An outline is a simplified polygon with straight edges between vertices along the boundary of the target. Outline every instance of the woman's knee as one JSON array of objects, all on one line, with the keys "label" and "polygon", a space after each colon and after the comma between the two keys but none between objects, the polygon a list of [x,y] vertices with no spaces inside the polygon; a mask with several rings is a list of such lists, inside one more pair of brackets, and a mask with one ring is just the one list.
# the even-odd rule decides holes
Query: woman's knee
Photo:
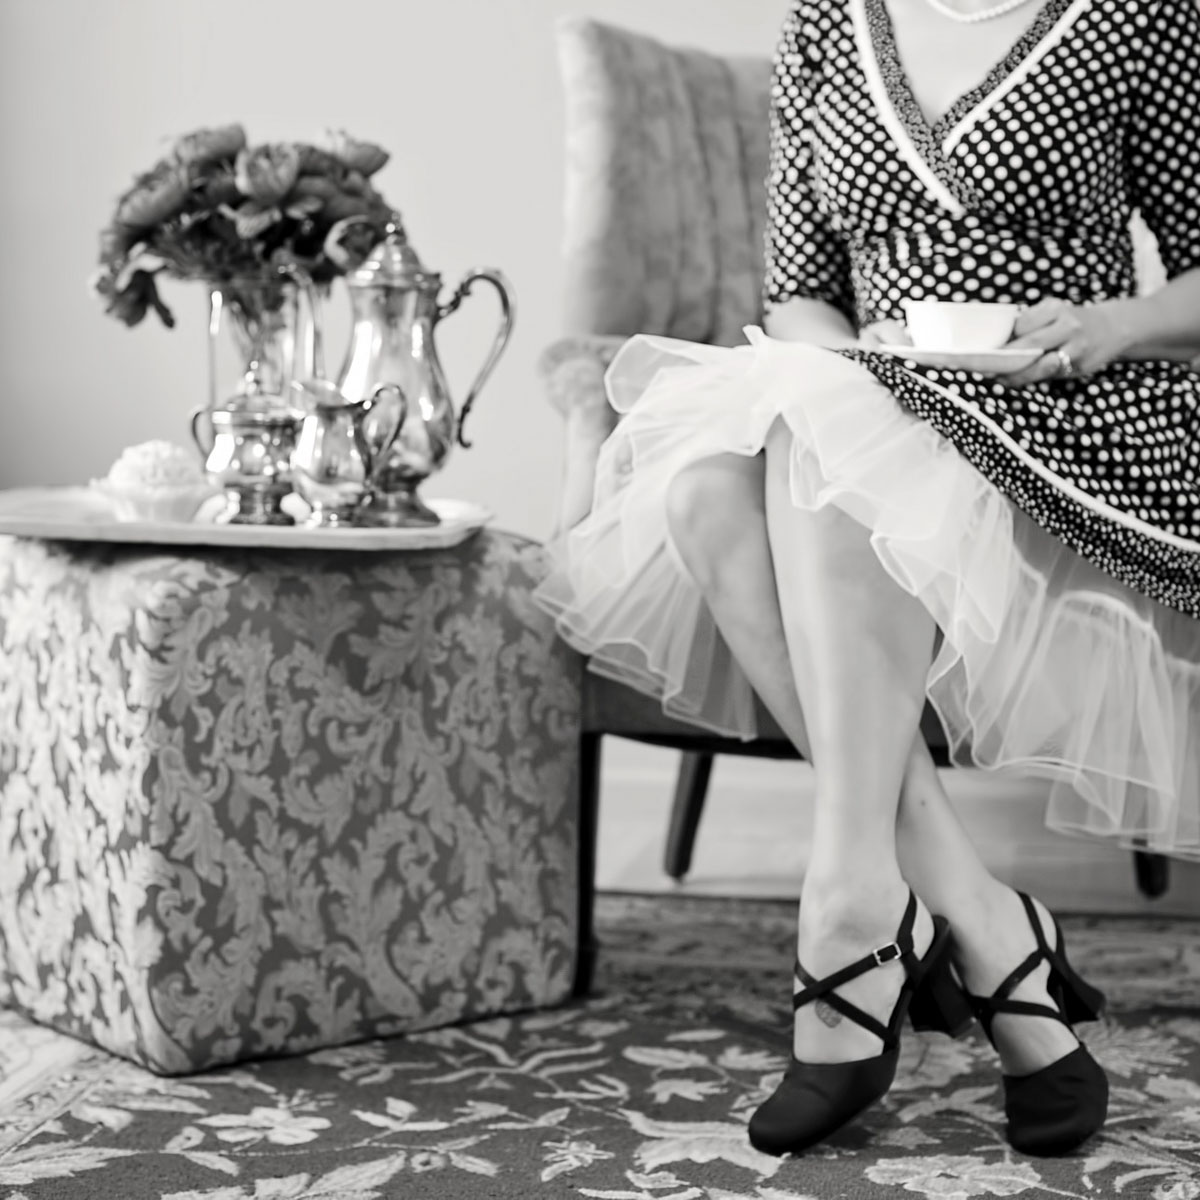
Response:
[{"label": "woman's knee", "polygon": [[669,483],[666,496],[667,526],[676,549],[693,574],[709,574],[719,566],[739,540],[746,535],[748,523],[762,512],[762,459],[726,454],[688,464]]}]

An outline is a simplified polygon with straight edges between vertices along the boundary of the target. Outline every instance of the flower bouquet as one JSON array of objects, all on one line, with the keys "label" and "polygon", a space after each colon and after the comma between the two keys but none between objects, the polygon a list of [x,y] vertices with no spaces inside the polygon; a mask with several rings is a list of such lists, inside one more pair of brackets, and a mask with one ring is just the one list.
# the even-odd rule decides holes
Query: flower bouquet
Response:
[{"label": "flower bouquet", "polygon": [[[101,234],[100,266],[92,285],[111,315],[134,327],[152,308],[166,326],[174,326],[174,316],[159,295],[157,275],[231,286],[235,300],[238,284],[281,288],[291,276],[326,284],[362,258],[382,235],[393,212],[369,181],[390,157],[381,147],[332,132],[325,146],[287,142],[250,146],[240,124],[196,131],[178,139],[169,154],[138,178],[118,200],[112,222]],[[324,244],[332,226],[347,217],[361,217],[340,240],[347,256],[329,257]]]},{"label": "flower bouquet", "polygon": [[[109,313],[130,327],[139,324],[151,308],[168,328],[175,319],[159,293],[158,276],[205,282],[209,298],[209,407],[288,411],[290,382],[322,372],[317,297],[335,277],[358,266],[397,216],[369,180],[389,159],[384,149],[339,132],[329,134],[324,145],[290,142],[249,145],[241,125],[198,130],[178,139],[168,154],[134,182],[117,202],[113,219],[101,236],[100,266],[92,285]],[[327,248],[335,224],[339,229],[332,255]]]}]

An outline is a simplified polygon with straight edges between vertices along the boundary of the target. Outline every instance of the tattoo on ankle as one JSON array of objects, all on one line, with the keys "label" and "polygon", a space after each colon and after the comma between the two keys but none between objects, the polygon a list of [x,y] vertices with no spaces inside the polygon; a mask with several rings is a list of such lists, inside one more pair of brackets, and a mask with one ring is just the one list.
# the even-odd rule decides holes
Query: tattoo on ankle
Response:
[{"label": "tattoo on ankle", "polygon": [[815,1012],[819,1019],[828,1027],[832,1028],[840,1024],[844,1017],[826,1001],[822,999],[815,1002]]}]

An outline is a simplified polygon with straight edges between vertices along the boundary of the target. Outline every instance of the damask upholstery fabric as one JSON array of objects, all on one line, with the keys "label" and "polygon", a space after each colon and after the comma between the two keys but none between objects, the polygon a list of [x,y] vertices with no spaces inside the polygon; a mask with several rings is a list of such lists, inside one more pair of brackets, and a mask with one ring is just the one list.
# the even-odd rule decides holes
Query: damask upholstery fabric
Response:
[{"label": "damask upholstery fabric", "polygon": [[508,535],[485,533],[452,550],[381,554],[161,549],[0,539],[0,1003],[164,1074],[184,1072],[248,1057],[287,1053],[560,1002],[571,992],[577,950],[579,662],[528,598],[545,565],[541,548]]}]

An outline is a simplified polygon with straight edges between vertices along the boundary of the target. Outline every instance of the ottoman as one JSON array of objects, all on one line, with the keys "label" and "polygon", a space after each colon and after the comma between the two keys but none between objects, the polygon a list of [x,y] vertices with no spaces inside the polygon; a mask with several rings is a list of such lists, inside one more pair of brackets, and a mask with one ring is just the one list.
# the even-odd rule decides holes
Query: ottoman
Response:
[{"label": "ottoman", "polygon": [[454,548],[401,553],[156,547],[0,538],[0,1004],[167,1075],[252,1057],[282,1054],[563,1002],[580,971],[580,821],[577,778],[582,660],[561,642],[529,596],[544,568],[541,548],[511,535],[487,531]]}]

